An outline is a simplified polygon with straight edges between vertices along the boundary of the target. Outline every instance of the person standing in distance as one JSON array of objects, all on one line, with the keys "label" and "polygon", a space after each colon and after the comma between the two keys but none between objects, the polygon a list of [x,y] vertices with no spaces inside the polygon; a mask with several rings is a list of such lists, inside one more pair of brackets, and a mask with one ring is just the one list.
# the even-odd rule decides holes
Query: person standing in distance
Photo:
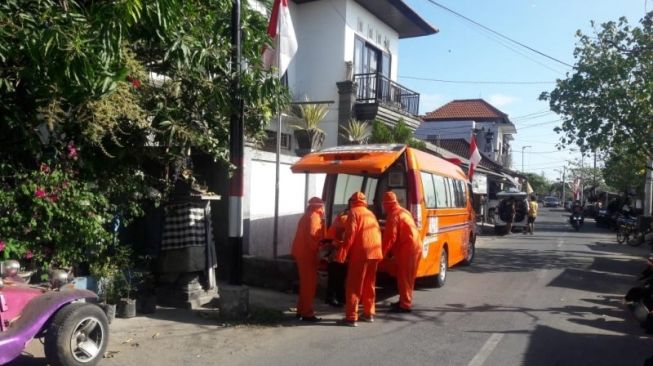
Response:
[{"label": "person standing in distance", "polygon": [[296,261],[299,277],[299,296],[297,306],[297,318],[307,322],[319,322],[321,319],[315,316],[313,304],[317,286],[318,256],[319,244],[324,236],[324,205],[322,200],[318,197],[314,197],[309,200],[307,209],[303,216],[299,220],[296,233],[293,242],[291,253]]},{"label": "person standing in distance", "polygon": [[529,232],[532,236],[534,232],[534,222],[537,216],[538,210],[538,205],[536,196],[534,194],[532,195],[531,195],[528,207],[528,211],[527,226],[525,233]]},{"label": "person standing in distance", "polygon": [[421,254],[421,249],[419,235],[416,225],[412,216],[405,208],[402,208],[397,200],[395,193],[390,191],[384,194],[383,203],[383,207],[386,214],[386,222],[382,242],[383,256],[387,257],[388,252],[392,251],[396,267],[396,278],[399,295],[399,302],[393,303],[390,311],[395,312],[410,312],[412,307],[412,299],[413,291],[417,269]]},{"label": "person standing in distance", "polygon": [[378,262],[382,259],[382,239],[379,224],[373,212],[368,209],[365,195],[361,192],[355,192],[349,200],[350,210],[345,229],[345,233],[341,250],[348,255],[349,262],[346,281],[346,296],[345,317],[342,321],[342,325],[357,326],[359,301],[363,306],[363,315],[361,319],[368,322],[373,322],[375,313],[375,285]]}]

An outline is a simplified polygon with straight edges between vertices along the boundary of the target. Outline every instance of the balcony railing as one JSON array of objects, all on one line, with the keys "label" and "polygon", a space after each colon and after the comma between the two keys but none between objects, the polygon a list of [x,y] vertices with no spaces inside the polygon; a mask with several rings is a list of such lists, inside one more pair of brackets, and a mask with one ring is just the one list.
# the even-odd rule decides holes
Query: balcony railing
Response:
[{"label": "balcony railing", "polygon": [[412,115],[417,116],[419,112],[419,102],[420,94],[408,89],[384,76],[376,73],[365,73],[363,74],[354,74],[354,81],[358,84],[357,95],[357,102],[364,103],[378,103],[396,109],[403,111]]}]

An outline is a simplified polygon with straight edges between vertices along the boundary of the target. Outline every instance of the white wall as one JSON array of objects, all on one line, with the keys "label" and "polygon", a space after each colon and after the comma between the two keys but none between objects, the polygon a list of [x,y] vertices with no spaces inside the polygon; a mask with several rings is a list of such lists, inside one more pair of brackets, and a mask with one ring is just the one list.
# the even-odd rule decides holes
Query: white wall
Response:
[{"label": "white wall", "polygon": [[[246,165],[245,174],[247,181],[245,187],[247,194],[245,202],[244,217],[249,220],[246,229],[246,252],[251,255],[272,258],[273,252],[275,181],[276,172],[275,163],[276,158],[274,153],[260,151],[247,148],[246,153]],[[299,158],[281,155],[279,195],[278,255],[289,255],[292,240],[294,236],[298,219],[305,210],[304,193],[306,178],[305,174],[293,174],[289,168]],[[309,197],[316,196],[321,196],[324,179],[324,175],[311,175],[309,181]]]},{"label": "white wall", "polygon": [[470,141],[471,133],[477,123],[473,121],[438,121],[436,122],[422,122],[419,127],[415,130],[414,135],[417,138],[425,140],[427,139],[429,135],[439,135],[441,139],[465,139],[466,141]]}]

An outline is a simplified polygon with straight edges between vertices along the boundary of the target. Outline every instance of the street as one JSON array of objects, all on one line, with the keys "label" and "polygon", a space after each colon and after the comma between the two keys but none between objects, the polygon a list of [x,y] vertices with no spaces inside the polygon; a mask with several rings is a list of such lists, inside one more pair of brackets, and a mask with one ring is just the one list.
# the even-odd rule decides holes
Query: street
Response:
[{"label": "street", "polygon": [[[622,296],[633,284],[644,264],[643,257],[649,252],[646,246],[634,248],[616,244],[614,232],[596,228],[592,219],[587,219],[580,232],[576,232],[566,223],[567,215],[562,209],[541,208],[534,235],[513,234],[501,237],[486,235],[479,237],[476,260],[472,266],[451,268],[445,287],[438,289],[428,286],[428,280],[420,279],[415,295],[414,313],[395,315],[387,312],[387,304],[396,299],[390,281],[380,281],[376,323],[360,323],[356,329],[334,324],[343,315],[315,299],[324,322],[310,326],[293,320],[290,312],[272,324],[256,324],[225,326],[208,316],[167,317],[168,311],[158,311],[153,318],[119,319],[113,324],[108,358],[101,361],[102,365],[302,365],[572,365],[642,365],[653,353],[653,343],[623,305]],[[291,306],[295,295],[281,294],[275,299],[273,294],[270,300],[272,306]],[[16,364],[43,365],[43,359],[23,357]]]}]

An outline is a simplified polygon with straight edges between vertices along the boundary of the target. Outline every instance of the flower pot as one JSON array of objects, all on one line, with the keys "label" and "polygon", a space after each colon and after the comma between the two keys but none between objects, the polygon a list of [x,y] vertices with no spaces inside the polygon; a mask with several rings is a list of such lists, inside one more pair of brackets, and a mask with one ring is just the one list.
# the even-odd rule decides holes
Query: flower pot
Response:
[{"label": "flower pot", "polygon": [[98,304],[106,314],[108,321],[110,325],[115,318],[116,316],[116,306],[115,304],[111,304],[101,303],[102,304]]},{"label": "flower pot", "polygon": [[325,134],[319,131],[299,130],[299,129],[294,131],[294,135],[297,141],[298,153],[302,152],[305,154],[311,151],[315,151],[321,149],[323,143],[325,138]]},{"label": "flower pot", "polygon": [[125,299],[123,298],[118,301],[116,308],[116,316],[120,318],[131,318],[136,316],[136,301],[132,299]]}]

